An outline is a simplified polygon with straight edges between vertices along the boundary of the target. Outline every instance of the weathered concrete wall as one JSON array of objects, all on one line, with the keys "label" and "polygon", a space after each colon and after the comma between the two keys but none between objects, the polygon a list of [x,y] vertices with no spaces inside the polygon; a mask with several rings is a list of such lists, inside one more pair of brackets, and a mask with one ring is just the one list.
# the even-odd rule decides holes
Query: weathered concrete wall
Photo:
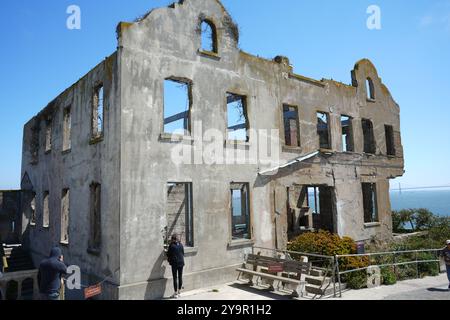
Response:
[{"label": "weathered concrete wall", "polygon": [[[374,66],[367,60],[359,61],[352,72],[352,86],[328,80],[317,81],[294,74],[287,58],[277,57],[272,61],[256,57],[238,50],[238,32],[230,16],[218,0],[184,0],[169,7],[155,10],[134,23],[120,23],[118,27],[118,51],[50,104],[44,111],[25,126],[22,174],[25,178],[23,189],[36,191],[37,197],[38,225],[29,227],[28,214],[24,215],[24,232],[28,233],[36,259],[45,255],[51,246],[59,242],[60,207],[62,188],[71,188],[70,243],[64,249],[67,261],[80,265],[88,274],[99,277],[114,272],[113,284],[108,284],[104,298],[137,299],[159,298],[172,292],[171,273],[164,254],[167,220],[167,182],[192,183],[194,224],[194,247],[186,250],[185,289],[191,289],[235,280],[234,268],[241,263],[253,245],[272,248],[285,248],[288,240],[287,188],[294,186],[327,186],[333,189],[333,209],[327,219],[334,222],[334,231],[358,240],[367,240],[374,236],[389,237],[391,228],[389,193],[389,179],[403,175],[403,152],[400,133],[399,108],[380,79]],[[279,146],[282,163],[318,150],[317,112],[328,112],[330,119],[331,149],[303,163],[290,166],[269,177],[257,174],[264,168],[259,165],[225,164],[180,164],[171,160],[173,149],[182,145],[191,151],[200,147],[195,126],[192,135],[174,143],[163,131],[164,80],[172,77],[188,79],[192,82],[192,122],[201,121],[203,132],[213,128],[227,135],[227,92],[245,95],[247,99],[247,112],[251,129],[260,130],[280,129],[280,140],[284,141],[283,104],[297,106],[300,126],[300,147]],[[252,239],[232,242],[231,234],[231,196],[230,187],[231,183],[249,183]],[[89,186],[93,182],[102,183],[102,250],[98,257],[87,253],[89,229]],[[90,108],[93,88],[99,79],[104,79],[106,98],[105,139],[90,146]],[[363,198],[361,186],[363,182],[377,183],[377,203],[380,223],[364,224]],[[202,18],[208,18],[217,28],[218,54],[199,52],[201,38],[199,27]],[[62,136],[61,131],[62,109],[72,103],[72,152],[61,153]],[[342,153],[340,115],[351,116],[355,151]],[[376,147],[376,155],[365,155],[361,119],[369,119],[373,122]],[[44,121],[49,111],[57,118],[52,153],[44,154],[44,146]],[[50,190],[51,228],[41,228],[42,194]],[[248,154],[256,141],[250,139],[249,143],[239,143],[236,147],[224,141],[225,160],[229,160],[236,149]],[[384,125],[394,126],[396,157],[387,156]],[[368,76],[373,80],[375,100],[367,99],[365,81]],[[32,132],[39,132],[40,141]]]},{"label": "weathered concrete wall", "polygon": [[[160,278],[171,278],[171,271],[163,256],[163,232],[165,225],[166,182],[192,182],[194,202],[194,247],[186,257],[186,289],[215,283],[219,279],[230,281],[236,276],[232,273],[223,273],[221,269],[238,265],[242,262],[244,250],[242,246],[228,247],[231,239],[230,186],[231,181],[254,182],[258,168],[235,166],[210,166],[176,165],[170,161],[173,144],[161,139],[163,115],[163,79],[173,76],[192,80],[193,119],[203,120],[203,131],[213,127],[225,132],[226,122],[226,90],[251,93],[257,91],[253,82],[240,75],[247,66],[240,63],[236,40],[231,37],[229,27],[224,25],[227,16],[222,6],[217,1],[185,1],[183,5],[155,10],[145,19],[122,30],[119,42],[122,65],[122,139],[121,250],[121,285],[125,287],[141,287],[135,298],[154,297],[173,290],[171,282],[157,284]],[[220,61],[197,54],[201,39],[197,32],[200,14],[207,16],[217,24]],[[255,204],[267,203],[268,199],[261,192],[262,201],[257,201],[261,194],[255,190],[252,194],[253,214],[267,208]],[[259,218],[253,217],[255,238],[266,238],[260,235]],[[256,97],[249,96],[250,109],[257,104]],[[272,123],[261,121],[258,125],[269,128]],[[250,121],[256,125],[256,114],[252,114]],[[154,281],[147,285],[138,285],[148,280]],[[248,242],[243,246],[248,249],[252,243]],[[271,96],[265,88],[266,95]]]},{"label": "weathered concrete wall", "polygon": [[[36,203],[37,221],[35,226],[30,226],[28,213],[24,213],[23,233],[27,235],[35,264],[48,255],[52,246],[58,245],[62,247],[66,263],[80,266],[85,276],[82,284],[88,284],[111,274],[114,282],[118,283],[119,257],[119,214],[120,192],[119,188],[120,160],[120,133],[118,129],[120,124],[119,85],[117,54],[113,54],[53,101],[24,127],[22,170],[23,182],[22,188],[36,192]],[[102,183],[101,213],[102,235],[102,245],[100,254],[94,255],[88,253],[90,189],[91,182]],[[98,83],[103,83],[105,96],[104,103],[104,135],[103,140],[91,143],[91,123],[93,91]],[[70,188],[69,245],[60,244],[61,228],[61,207],[62,189]],[[63,117],[64,109],[71,105],[71,149],[63,152]],[[52,116],[52,149],[47,154],[44,149],[45,137],[45,118]],[[43,199],[45,191],[49,192],[50,223],[48,228],[43,227]],[[33,128],[38,128],[38,140],[33,135]],[[39,150],[33,158],[32,150]]]},{"label": "weathered concrete wall", "polygon": [[0,191],[0,245],[3,243],[18,243],[20,240],[21,211],[22,205],[21,206],[22,198],[22,192],[17,190],[10,191]]},{"label": "weathered concrete wall", "polygon": [[[251,207],[253,238],[257,245],[268,247],[284,247],[287,240],[286,202],[282,195],[286,187],[295,184],[312,184],[333,186],[336,193],[336,228],[339,233],[363,240],[375,235],[389,236],[390,224],[387,179],[403,175],[403,157],[400,136],[399,109],[377,75],[376,70],[368,60],[358,62],[353,73],[353,87],[327,80],[317,81],[293,74],[287,59],[265,60],[240,51],[227,13],[217,0],[183,1],[171,7],[154,10],[142,20],[133,24],[121,23],[118,28],[122,79],[122,101],[121,218],[121,282],[124,296],[138,298],[158,296],[170,290],[172,284],[157,280],[171,277],[169,268],[163,257],[163,231],[166,224],[164,215],[166,199],[165,188],[167,182],[192,182],[194,199],[194,233],[195,249],[187,256],[186,279],[194,279],[196,274],[203,273],[203,286],[215,281],[207,271],[239,264],[250,242],[239,247],[230,247],[230,203],[229,186],[231,182],[249,182],[251,186]],[[170,161],[173,145],[163,134],[163,81],[170,76],[192,80],[192,121],[201,120],[204,131],[211,128],[219,130],[226,136],[226,91],[247,95],[249,123],[252,129],[279,129],[283,136],[283,103],[299,106],[301,148],[282,148],[282,157],[285,161],[318,150],[316,111],[329,112],[331,121],[332,151],[337,152],[342,149],[340,119],[341,114],[353,117],[355,153],[337,154],[330,160],[321,158],[307,169],[292,172],[285,182],[261,182],[258,177],[259,167],[246,165],[176,165]],[[363,220],[361,183],[368,179],[364,176],[366,167],[376,168],[372,179],[378,183],[380,224],[368,227]],[[200,17],[207,17],[216,25],[218,32],[218,55],[213,57],[199,53],[200,37],[198,30]],[[363,155],[361,118],[370,118],[374,122],[377,156]],[[384,130],[386,124],[392,125],[396,133],[397,157],[386,158]],[[367,101],[364,81],[368,75],[374,80],[376,101]],[[179,143],[189,146],[197,144],[188,138]],[[272,194],[280,186],[275,199]],[[244,150],[249,146],[241,145]]]}]

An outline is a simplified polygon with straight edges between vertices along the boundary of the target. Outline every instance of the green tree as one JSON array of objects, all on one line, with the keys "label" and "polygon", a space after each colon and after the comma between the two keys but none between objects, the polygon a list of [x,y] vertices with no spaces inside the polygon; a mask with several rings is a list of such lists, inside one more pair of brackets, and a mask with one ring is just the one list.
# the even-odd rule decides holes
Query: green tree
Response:
[{"label": "green tree", "polygon": [[392,217],[393,229],[394,233],[400,233],[404,231],[404,227],[403,229],[404,222],[402,221],[400,213],[397,211],[392,211]]},{"label": "green tree", "polygon": [[397,228],[398,231],[404,231],[404,229],[405,225],[409,223],[411,227],[411,230],[414,231],[416,227],[415,225],[415,221],[414,216],[415,216],[414,211],[413,209],[403,209],[405,210],[398,211],[394,211],[393,214],[393,222],[394,232]]},{"label": "green tree", "polygon": [[435,218],[434,214],[427,209],[415,209],[414,212],[414,217],[416,229],[416,231],[419,231],[428,230],[433,226]]}]

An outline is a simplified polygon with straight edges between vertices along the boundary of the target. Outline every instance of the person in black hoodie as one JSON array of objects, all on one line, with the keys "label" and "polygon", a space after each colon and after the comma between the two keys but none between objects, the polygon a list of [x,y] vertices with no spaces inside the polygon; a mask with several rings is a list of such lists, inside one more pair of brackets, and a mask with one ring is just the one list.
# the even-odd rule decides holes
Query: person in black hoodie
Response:
[{"label": "person in black hoodie", "polygon": [[61,249],[58,247],[54,247],[51,251],[49,258],[42,261],[39,267],[38,280],[39,284],[39,288],[42,300],[59,300],[61,285],[61,277],[67,274],[67,268],[63,261],[63,257]]},{"label": "person in black hoodie", "polygon": [[0,273],[4,272],[4,258],[5,254],[4,250],[3,245],[4,244],[0,243]]},{"label": "person in black hoodie", "polygon": [[172,298],[176,298],[180,296],[181,289],[183,288],[183,270],[185,265],[184,256],[184,248],[179,240],[177,235],[172,235],[171,242],[168,249],[167,255],[169,263],[172,268],[174,291],[175,292]]}]

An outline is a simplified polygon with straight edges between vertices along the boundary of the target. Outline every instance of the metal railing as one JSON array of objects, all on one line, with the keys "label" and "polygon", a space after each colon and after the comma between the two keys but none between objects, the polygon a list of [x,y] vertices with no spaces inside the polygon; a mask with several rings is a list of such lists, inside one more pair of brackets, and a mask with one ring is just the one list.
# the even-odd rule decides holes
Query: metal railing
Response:
[{"label": "metal railing", "polygon": [[[322,270],[324,274],[324,281],[329,276],[331,280],[328,286],[333,285],[333,296],[337,298],[337,286],[339,289],[339,297],[342,297],[342,275],[353,273],[358,271],[362,271],[376,267],[380,268],[387,267],[393,267],[397,276],[397,268],[401,266],[412,265],[416,265],[416,277],[420,278],[419,265],[426,263],[437,263],[440,272],[440,264],[439,253],[442,249],[407,250],[403,251],[398,251],[358,254],[352,254],[331,256],[293,251],[272,249],[254,246],[252,249],[252,254],[256,254],[289,260],[296,260],[306,256],[311,263],[313,269]],[[363,258],[367,259],[367,266],[357,268],[341,270],[342,265],[339,260],[344,258]],[[380,263],[373,264],[371,260],[374,257],[387,257],[391,258],[381,260],[391,260]],[[420,259],[420,254],[427,255],[433,254],[434,259],[426,258]],[[405,258],[405,255],[411,256]]]},{"label": "metal railing", "polygon": [[[412,265],[416,265],[416,277],[420,278],[419,268],[419,264],[430,263],[438,263],[438,269],[440,272],[440,264],[439,253],[443,249],[426,249],[422,250],[413,250],[397,251],[373,253],[359,254],[335,255],[336,263],[336,273],[338,278],[339,288],[339,296],[342,297],[341,282],[341,275],[367,270],[376,267],[380,268],[387,267],[394,267],[394,272],[397,276],[397,267],[401,266]],[[367,258],[367,266],[340,271],[340,264],[339,259],[343,258]],[[371,258],[376,257],[387,257],[391,257],[390,262],[384,262],[372,264]],[[433,254],[436,259],[431,259],[427,258],[419,260],[419,254]],[[415,258],[407,257],[409,258],[398,259],[403,255],[413,255]]]}]

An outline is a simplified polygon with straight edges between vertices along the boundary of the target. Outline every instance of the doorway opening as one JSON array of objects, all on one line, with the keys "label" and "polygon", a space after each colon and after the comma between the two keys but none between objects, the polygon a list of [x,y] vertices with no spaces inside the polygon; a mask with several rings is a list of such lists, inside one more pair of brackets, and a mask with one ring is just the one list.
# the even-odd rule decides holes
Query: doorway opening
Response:
[{"label": "doorway opening", "polygon": [[287,188],[287,206],[288,240],[290,241],[302,233],[318,230],[325,230],[336,234],[337,230],[336,224],[335,192],[333,187],[314,185],[295,185]]}]

